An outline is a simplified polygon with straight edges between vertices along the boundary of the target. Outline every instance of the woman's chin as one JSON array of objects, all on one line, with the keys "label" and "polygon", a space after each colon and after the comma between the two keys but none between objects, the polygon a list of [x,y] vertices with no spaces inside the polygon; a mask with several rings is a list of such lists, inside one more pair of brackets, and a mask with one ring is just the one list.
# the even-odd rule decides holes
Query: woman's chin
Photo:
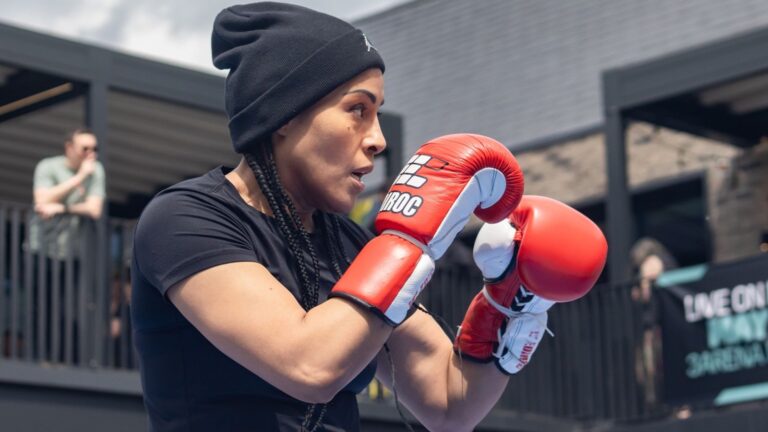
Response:
[{"label": "woman's chin", "polygon": [[354,206],[356,201],[357,195],[352,195],[345,197],[338,197],[333,200],[329,200],[327,208],[323,210],[328,212],[340,214],[349,214],[352,210]]},{"label": "woman's chin", "polygon": [[337,205],[328,210],[329,212],[338,214],[342,214],[346,215],[350,213],[354,207],[354,203],[350,204],[346,204],[341,205]]}]

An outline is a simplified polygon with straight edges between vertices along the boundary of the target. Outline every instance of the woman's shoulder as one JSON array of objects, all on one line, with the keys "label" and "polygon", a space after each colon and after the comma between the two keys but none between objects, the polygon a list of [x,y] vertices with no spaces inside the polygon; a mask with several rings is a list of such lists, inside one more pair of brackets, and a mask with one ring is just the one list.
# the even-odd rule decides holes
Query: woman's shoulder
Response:
[{"label": "woman's shoulder", "polygon": [[229,168],[222,167],[218,167],[202,175],[186,179],[160,191],[155,198],[170,195],[180,196],[182,195],[207,194],[216,193],[225,188],[228,181],[225,176]]},{"label": "woman's shoulder", "polygon": [[223,169],[220,167],[200,176],[188,179],[171,186],[157,193],[143,210],[139,219],[138,228],[149,225],[153,226],[174,224],[189,220],[195,220],[196,224],[205,221],[227,223],[235,222],[241,217],[238,213],[242,211],[236,197],[227,187]]},{"label": "woman's shoulder", "polygon": [[235,200],[227,190],[225,172],[227,168],[219,167],[202,175],[184,180],[158,192],[147,205],[144,211],[157,211],[164,212],[182,207],[187,208],[192,208],[206,202],[206,207],[217,206],[217,203],[224,203]]}]

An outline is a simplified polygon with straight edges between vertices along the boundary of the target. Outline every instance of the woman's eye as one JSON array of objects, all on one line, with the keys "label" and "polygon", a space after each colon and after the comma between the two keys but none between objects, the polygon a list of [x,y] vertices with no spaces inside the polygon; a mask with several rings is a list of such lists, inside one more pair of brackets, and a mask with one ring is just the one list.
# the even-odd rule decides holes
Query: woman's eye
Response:
[{"label": "woman's eye", "polygon": [[352,107],[352,112],[356,114],[357,115],[362,117],[364,112],[365,112],[365,108],[364,105],[360,104],[359,104]]}]

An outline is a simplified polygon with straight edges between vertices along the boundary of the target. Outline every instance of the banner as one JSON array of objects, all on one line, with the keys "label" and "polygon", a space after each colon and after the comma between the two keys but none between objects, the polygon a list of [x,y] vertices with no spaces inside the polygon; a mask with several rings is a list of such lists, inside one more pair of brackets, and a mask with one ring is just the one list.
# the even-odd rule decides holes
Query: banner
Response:
[{"label": "banner", "polygon": [[656,293],[662,336],[664,394],[666,402],[681,403],[708,400],[717,405],[727,404],[768,397],[768,256],[762,255],[747,260],[716,266],[699,266],[664,273],[658,280]]}]

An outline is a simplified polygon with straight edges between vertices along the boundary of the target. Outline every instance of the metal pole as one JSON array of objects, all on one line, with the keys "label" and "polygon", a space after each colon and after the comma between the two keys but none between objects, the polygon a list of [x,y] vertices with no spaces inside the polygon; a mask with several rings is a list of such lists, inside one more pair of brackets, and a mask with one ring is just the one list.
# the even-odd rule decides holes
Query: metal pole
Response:
[{"label": "metal pole", "polygon": [[[86,342],[89,338],[94,345],[88,356],[81,356],[80,359],[93,367],[102,365],[104,359],[103,355],[104,341],[106,334],[105,290],[109,289],[107,262],[109,251],[107,234],[108,230],[108,196],[105,200],[105,208],[100,219],[96,223],[96,245],[87,245],[84,255],[89,262],[81,263],[81,277],[86,283],[84,292],[89,298],[88,304],[90,313],[88,322],[79,323],[80,327],[93,332],[89,335],[83,334],[81,344],[84,349]],[[94,78],[90,82],[87,96],[86,115],[88,125],[95,133],[99,142],[99,159],[105,170],[105,183],[109,184],[109,147],[108,124],[108,84],[111,72],[111,59],[108,53],[100,50],[93,50],[91,55]]]},{"label": "metal pole", "polygon": [[630,279],[629,253],[634,236],[635,226],[635,220],[631,208],[631,197],[628,186],[626,148],[626,122],[620,108],[611,101],[611,96],[618,93],[614,91],[618,85],[615,75],[607,74],[604,78],[604,83],[606,118],[605,144],[606,148],[607,182],[606,228],[609,245],[608,266],[610,281],[614,284],[625,282]]},{"label": "metal pole", "polygon": [[402,168],[404,162],[403,121],[401,116],[387,113],[383,113],[380,119],[382,131],[387,141],[387,147],[385,151],[386,165],[386,178],[384,183],[387,184],[394,179]]}]

